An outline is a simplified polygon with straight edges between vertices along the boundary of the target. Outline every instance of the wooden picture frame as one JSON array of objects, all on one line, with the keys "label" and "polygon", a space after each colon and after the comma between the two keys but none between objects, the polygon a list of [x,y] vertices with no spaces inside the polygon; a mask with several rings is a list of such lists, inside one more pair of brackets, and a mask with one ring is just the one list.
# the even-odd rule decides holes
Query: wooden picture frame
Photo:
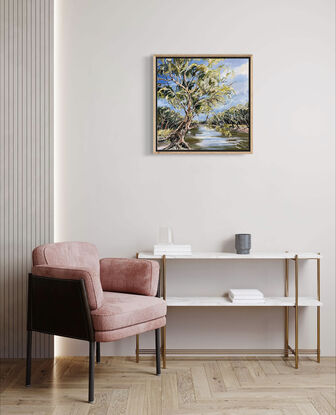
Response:
[{"label": "wooden picture frame", "polygon": [[244,54],[234,55],[172,55],[153,55],[153,154],[249,154],[253,153],[253,138],[252,131],[253,121],[252,98],[252,81],[253,55]]}]

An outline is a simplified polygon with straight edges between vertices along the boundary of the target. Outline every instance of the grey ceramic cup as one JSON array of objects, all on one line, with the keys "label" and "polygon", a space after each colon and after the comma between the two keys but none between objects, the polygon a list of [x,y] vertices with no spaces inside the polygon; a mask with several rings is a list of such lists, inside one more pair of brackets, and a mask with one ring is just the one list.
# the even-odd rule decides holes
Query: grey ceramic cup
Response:
[{"label": "grey ceramic cup", "polygon": [[236,234],[235,237],[235,246],[237,254],[249,254],[251,247],[251,234]]}]

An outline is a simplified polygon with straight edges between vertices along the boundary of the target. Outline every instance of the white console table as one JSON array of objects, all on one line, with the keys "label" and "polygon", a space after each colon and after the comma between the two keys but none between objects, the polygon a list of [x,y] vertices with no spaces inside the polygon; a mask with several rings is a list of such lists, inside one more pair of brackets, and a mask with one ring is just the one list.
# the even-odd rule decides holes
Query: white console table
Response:
[{"label": "white console table", "polygon": [[[196,252],[191,255],[167,255],[159,256],[149,252],[138,252],[136,258],[143,259],[157,260],[161,262],[160,273],[161,271],[160,279],[162,290],[162,298],[167,301],[167,307],[284,307],[284,320],[285,324],[284,343],[284,356],[288,357],[289,350],[295,357],[295,367],[298,368],[299,357],[298,340],[298,331],[299,327],[298,314],[298,308],[310,306],[317,308],[317,348],[313,351],[317,356],[317,362],[320,362],[320,306],[322,306],[320,299],[320,263],[321,255],[314,253],[300,253],[294,252],[272,253],[252,253],[245,255],[231,253],[209,252]],[[285,273],[284,296],[280,297],[265,297],[265,304],[234,304],[226,297],[166,297],[166,290],[167,260],[200,260],[204,259],[209,260],[285,260]],[[299,260],[316,260],[317,266],[317,293],[316,297],[299,297]],[[295,345],[293,349],[288,343],[289,333],[289,308],[294,306],[295,312]],[[295,261],[295,290],[294,297],[289,297],[289,260]],[[163,369],[166,367],[166,326],[161,329]],[[138,363],[140,354],[139,341],[139,334],[136,337],[136,360]]]}]

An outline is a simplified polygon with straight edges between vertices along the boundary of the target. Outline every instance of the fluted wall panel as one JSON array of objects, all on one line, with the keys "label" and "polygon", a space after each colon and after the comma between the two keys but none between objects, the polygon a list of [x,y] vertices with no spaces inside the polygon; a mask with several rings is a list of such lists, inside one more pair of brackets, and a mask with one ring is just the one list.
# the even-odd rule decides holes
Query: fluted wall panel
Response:
[{"label": "fluted wall panel", "polygon": [[[27,293],[27,274],[31,268],[31,254],[34,247],[43,243],[53,241],[53,13],[53,0],[0,0],[0,46],[1,50],[0,73],[1,98],[0,103],[0,126],[1,142],[0,153],[1,175],[0,179],[1,193],[1,206],[0,225],[1,229],[0,266],[1,289],[0,294],[0,349],[1,357],[25,357]],[[33,340],[34,356],[39,357],[48,357],[53,355],[53,337],[45,335],[35,334]]]}]

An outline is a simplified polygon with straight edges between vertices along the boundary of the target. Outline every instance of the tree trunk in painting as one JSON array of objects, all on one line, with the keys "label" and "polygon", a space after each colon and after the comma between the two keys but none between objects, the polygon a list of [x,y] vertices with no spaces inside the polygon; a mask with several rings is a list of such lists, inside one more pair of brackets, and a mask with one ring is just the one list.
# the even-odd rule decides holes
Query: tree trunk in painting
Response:
[{"label": "tree trunk in painting", "polygon": [[167,140],[170,140],[170,144],[163,149],[165,150],[169,150],[175,148],[176,148],[176,150],[182,149],[189,150],[190,146],[185,141],[185,137],[190,128],[190,126],[192,121],[191,100],[189,96],[188,102],[188,106],[186,115],[184,119],[175,131],[172,132],[167,138]]}]

